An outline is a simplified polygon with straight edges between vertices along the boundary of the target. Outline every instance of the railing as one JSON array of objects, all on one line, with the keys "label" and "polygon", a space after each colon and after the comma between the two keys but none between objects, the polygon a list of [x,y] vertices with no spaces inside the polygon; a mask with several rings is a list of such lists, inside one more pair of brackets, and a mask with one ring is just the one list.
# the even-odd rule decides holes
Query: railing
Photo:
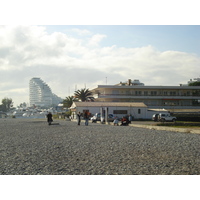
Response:
[{"label": "railing", "polygon": [[[200,97],[200,95],[194,95],[180,94],[172,95],[166,94],[168,95],[162,94],[155,94],[157,95],[153,94],[147,94],[149,95],[140,94],[142,95],[132,94],[99,94],[98,97],[103,96],[138,96],[136,97],[141,96],[145,97],[152,96],[159,96],[166,97],[164,96],[171,97],[182,96],[186,96],[191,97],[189,96],[194,97]],[[97,96],[96,94],[95,96]]]}]

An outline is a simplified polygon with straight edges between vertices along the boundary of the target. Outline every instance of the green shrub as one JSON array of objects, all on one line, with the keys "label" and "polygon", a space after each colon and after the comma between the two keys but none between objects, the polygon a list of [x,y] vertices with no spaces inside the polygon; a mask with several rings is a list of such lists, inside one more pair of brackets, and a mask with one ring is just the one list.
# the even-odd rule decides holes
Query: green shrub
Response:
[{"label": "green shrub", "polygon": [[200,122],[200,114],[174,114],[174,115],[177,119],[177,121],[183,121],[196,122]]}]

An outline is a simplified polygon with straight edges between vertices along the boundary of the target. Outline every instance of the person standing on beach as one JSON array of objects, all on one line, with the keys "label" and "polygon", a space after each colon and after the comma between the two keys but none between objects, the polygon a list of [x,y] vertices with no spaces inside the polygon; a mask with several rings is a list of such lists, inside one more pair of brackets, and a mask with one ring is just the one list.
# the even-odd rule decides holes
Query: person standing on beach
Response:
[{"label": "person standing on beach", "polygon": [[85,111],[84,116],[85,121],[85,125],[88,126],[89,114],[87,111]]},{"label": "person standing on beach", "polygon": [[78,112],[77,117],[78,125],[80,125],[81,119],[81,114],[82,113]]},{"label": "person standing on beach", "polygon": [[118,127],[118,121],[119,123],[118,117],[115,117],[114,121],[113,122],[114,126],[117,125]]},{"label": "person standing on beach", "polygon": [[47,121],[50,126],[52,121],[53,123],[52,115],[50,111],[47,115]]},{"label": "person standing on beach", "polygon": [[130,114],[128,118],[129,122],[130,124],[132,120],[132,115]]}]

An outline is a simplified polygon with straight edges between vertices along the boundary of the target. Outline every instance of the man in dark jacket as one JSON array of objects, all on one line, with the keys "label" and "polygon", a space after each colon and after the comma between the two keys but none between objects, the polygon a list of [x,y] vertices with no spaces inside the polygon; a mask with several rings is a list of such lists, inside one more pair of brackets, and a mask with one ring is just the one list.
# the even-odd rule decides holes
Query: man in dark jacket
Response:
[{"label": "man in dark jacket", "polygon": [[79,124],[80,126],[81,118],[81,114],[80,111],[77,115],[78,126]]},{"label": "man in dark jacket", "polygon": [[52,121],[53,123],[52,115],[50,111],[47,115],[47,121],[50,126]]}]

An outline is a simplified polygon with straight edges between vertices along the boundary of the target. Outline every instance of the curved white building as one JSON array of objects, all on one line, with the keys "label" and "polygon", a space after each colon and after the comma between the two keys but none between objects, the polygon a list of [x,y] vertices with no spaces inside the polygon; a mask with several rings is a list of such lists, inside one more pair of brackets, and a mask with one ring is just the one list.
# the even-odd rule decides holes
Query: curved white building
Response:
[{"label": "curved white building", "polygon": [[63,101],[62,98],[58,97],[57,95],[53,94],[49,86],[43,81],[39,78],[32,78],[29,83],[29,93],[30,105],[33,106],[33,105],[38,106],[46,107],[53,106],[57,105]]}]

